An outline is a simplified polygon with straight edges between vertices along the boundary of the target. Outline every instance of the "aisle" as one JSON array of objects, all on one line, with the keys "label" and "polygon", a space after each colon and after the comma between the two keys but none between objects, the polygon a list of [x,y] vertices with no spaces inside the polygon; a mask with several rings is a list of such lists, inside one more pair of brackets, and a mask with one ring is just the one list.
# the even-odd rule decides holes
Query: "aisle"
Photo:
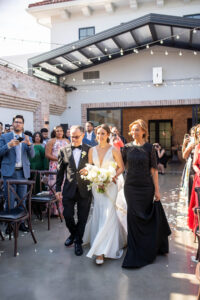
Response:
[{"label": "aisle", "polygon": [[193,244],[193,236],[185,225],[186,213],[184,206],[184,199],[179,198],[179,187],[180,175],[167,174],[164,176],[160,176],[160,182],[163,205],[167,214],[172,230],[172,234],[170,238],[170,254],[167,256],[159,256],[154,264],[135,270],[127,270],[121,268],[122,259],[118,260],[107,260],[103,266],[96,266],[93,261],[85,257],[88,249],[84,248],[84,255],[80,257],[75,257],[73,247],[68,249],[63,244],[67,234],[64,224],[62,224],[56,219],[52,219],[52,229],[49,233],[47,230],[47,221],[41,222],[35,219],[33,221],[33,225],[38,242],[35,246],[29,234],[20,234],[19,243],[19,257],[13,258],[13,242],[5,241],[0,243],[0,300],[7,300],[11,299],[20,300],[22,299],[37,300],[41,299],[46,300],[87,300],[159,300],[196,300],[198,285],[194,275],[195,267],[195,263],[191,262],[191,256],[195,254],[197,244]]}]

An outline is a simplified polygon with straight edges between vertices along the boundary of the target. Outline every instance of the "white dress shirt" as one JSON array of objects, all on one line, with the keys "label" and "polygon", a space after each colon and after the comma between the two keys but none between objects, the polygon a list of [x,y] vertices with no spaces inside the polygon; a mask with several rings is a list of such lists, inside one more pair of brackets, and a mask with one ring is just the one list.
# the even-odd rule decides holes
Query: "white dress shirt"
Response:
[{"label": "white dress shirt", "polygon": [[93,131],[89,132],[91,133],[87,132],[87,139],[91,141],[92,139],[92,135]]},{"label": "white dress shirt", "polygon": [[73,151],[73,155],[76,167],[78,170],[79,160],[80,162],[81,152],[83,150],[81,150],[77,148],[78,149],[74,149]]}]

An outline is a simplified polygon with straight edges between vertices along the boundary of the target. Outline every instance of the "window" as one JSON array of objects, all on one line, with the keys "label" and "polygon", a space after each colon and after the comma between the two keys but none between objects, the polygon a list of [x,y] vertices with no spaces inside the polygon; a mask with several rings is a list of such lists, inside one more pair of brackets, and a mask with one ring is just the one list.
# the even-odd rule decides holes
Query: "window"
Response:
[{"label": "window", "polygon": [[93,36],[95,33],[95,27],[89,27],[85,28],[79,28],[79,40],[81,40],[90,36]]},{"label": "window", "polygon": [[116,126],[119,130],[121,133],[121,109],[104,109],[100,110],[96,109],[89,109],[88,112],[88,120],[92,121],[95,127],[101,124],[105,124],[104,123],[110,126]]}]

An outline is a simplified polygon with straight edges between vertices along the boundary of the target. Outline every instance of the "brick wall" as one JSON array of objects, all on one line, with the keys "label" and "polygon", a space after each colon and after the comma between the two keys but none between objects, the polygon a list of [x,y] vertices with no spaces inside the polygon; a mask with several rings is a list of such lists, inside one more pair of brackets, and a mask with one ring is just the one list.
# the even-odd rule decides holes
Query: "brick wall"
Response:
[{"label": "brick wall", "polygon": [[187,131],[187,120],[188,118],[192,118],[192,106],[182,106],[176,107],[170,106],[172,107],[165,107],[133,108],[129,108],[123,109],[123,132],[125,137],[126,137],[130,142],[131,138],[128,134],[128,125],[135,120],[140,118],[147,122],[147,125],[149,120],[172,120],[173,134],[173,141],[182,144],[183,139],[184,135]]},{"label": "brick wall", "polygon": [[4,66],[0,66],[0,107],[12,108],[17,109],[21,109],[27,111],[32,111],[34,114],[34,130],[38,130],[42,127],[47,127],[49,126],[44,124],[45,121],[49,121],[50,106],[56,106],[58,109],[54,113],[55,115],[59,114],[60,116],[67,106],[66,93],[63,88],[51,83],[45,81],[14,70]]}]

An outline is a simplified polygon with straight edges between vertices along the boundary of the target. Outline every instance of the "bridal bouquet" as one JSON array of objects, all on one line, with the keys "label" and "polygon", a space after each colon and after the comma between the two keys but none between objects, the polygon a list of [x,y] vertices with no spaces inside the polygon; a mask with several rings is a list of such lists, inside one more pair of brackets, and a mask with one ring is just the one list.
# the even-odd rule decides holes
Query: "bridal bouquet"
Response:
[{"label": "bridal bouquet", "polygon": [[111,162],[107,169],[97,167],[97,166],[89,164],[86,164],[85,170],[87,170],[87,175],[81,175],[81,177],[82,179],[90,181],[90,184],[87,186],[90,191],[93,185],[96,189],[98,193],[105,193],[106,189],[108,186],[112,181],[116,174],[116,170],[117,164],[113,162],[112,164]]}]

